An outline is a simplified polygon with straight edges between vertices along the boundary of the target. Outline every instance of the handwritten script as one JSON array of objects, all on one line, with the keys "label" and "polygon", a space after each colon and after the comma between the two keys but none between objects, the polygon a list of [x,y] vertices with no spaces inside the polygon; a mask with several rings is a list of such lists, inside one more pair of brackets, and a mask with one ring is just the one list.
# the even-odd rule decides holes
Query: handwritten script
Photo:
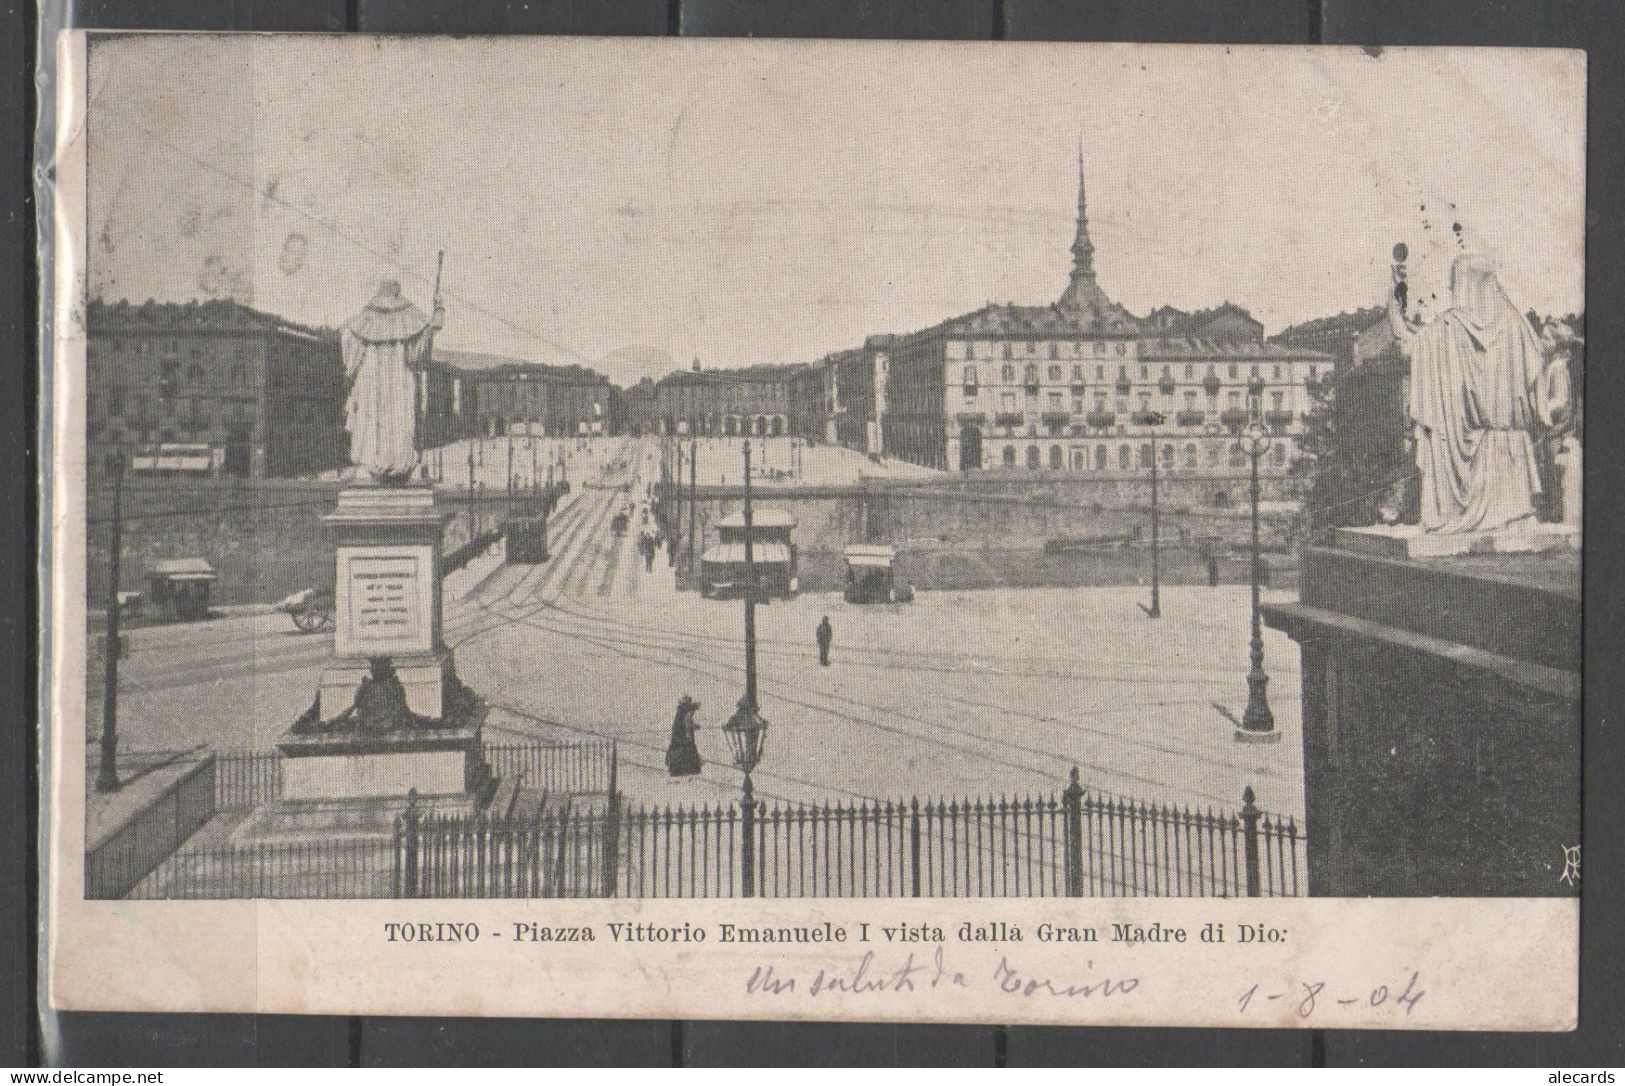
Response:
[{"label": "handwritten script", "polygon": [[1404,986],[1382,984],[1333,988],[1324,980],[1269,984],[1253,983],[1240,997],[1237,1004],[1238,1011],[1244,1014],[1255,1004],[1270,1004],[1285,1001],[1300,1019],[1309,1019],[1319,1010],[1333,1005],[1344,1008],[1363,1005],[1375,1009],[1387,1006],[1400,1010],[1408,1017],[1426,993],[1420,983],[1420,973],[1413,970]]},{"label": "handwritten script", "polygon": [[909,952],[900,959],[879,960],[873,951],[866,951],[854,964],[820,966],[799,977],[782,973],[771,963],[755,966],[744,984],[747,994],[773,996],[803,993],[813,998],[825,993],[894,994],[945,988],[983,988],[1019,998],[1108,998],[1129,995],[1141,987],[1138,977],[1093,976],[1094,962],[1085,962],[1078,975],[1062,978],[1021,971],[1002,954],[993,970],[967,973],[951,966],[944,949],[938,946],[928,957]]}]

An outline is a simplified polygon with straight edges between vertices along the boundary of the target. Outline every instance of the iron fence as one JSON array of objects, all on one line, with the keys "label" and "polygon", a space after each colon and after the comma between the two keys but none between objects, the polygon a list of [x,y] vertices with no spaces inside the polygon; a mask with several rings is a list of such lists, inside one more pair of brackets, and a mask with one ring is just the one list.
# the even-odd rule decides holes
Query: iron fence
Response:
[{"label": "iron fence", "polygon": [[217,809],[226,810],[250,808],[279,799],[282,794],[282,755],[277,751],[248,751],[239,750],[217,752],[214,801]]},{"label": "iron fence", "polygon": [[604,809],[573,807],[567,799],[559,809],[543,808],[534,820],[501,820],[438,815],[421,816],[411,808],[396,825],[391,851],[394,861],[391,882],[391,896],[439,898],[546,898],[614,896],[616,864],[607,847],[614,839],[614,815]]},{"label": "iron fence", "polygon": [[532,821],[422,817],[410,810],[396,826],[401,896],[839,897],[1296,896],[1305,892],[1300,876],[1306,839],[1293,819],[1268,815],[1257,807],[1250,787],[1238,812],[1216,812],[1089,795],[1074,775],[1065,791],[1039,796],[805,804],[742,802],[723,805],[627,807],[613,794],[607,808],[544,808]]},{"label": "iron fence", "polygon": [[[421,811],[414,801],[383,835],[185,848],[135,880],[134,898],[824,897],[1300,896],[1306,839],[1295,820],[1259,810],[1249,787],[1237,811],[1204,810],[1090,794],[1073,771],[1067,788],[1038,795],[801,804],[750,800],[723,804],[628,806],[617,789],[614,744],[557,745],[519,743],[486,748],[498,775],[536,790],[523,808],[508,801],[477,817]],[[279,775],[264,755],[232,755],[211,784],[220,807],[277,792]]]},{"label": "iron fence", "polygon": [[[497,777],[515,780],[527,788],[558,794],[606,794],[612,786],[613,741],[601,740],[578,743],[533,740],[484,745],[485,760]],[[283,798],[283,755],[277,751],[236,751],[217,752],[214,806],[221,811],[251,808]]]},{"label": "iron fence", "polygon": [[529,741],[485,745],[485,759],[496,777],[515,780],[526,788],[554,795],[608,794],[613,786],[614,742],[609,740],[595,740],[586,742],[556,743]]}]

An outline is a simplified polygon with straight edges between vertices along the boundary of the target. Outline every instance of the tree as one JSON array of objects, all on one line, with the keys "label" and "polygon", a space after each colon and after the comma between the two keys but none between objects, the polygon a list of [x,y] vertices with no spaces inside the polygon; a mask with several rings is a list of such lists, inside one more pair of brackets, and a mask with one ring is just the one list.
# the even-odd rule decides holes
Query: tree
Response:
[{"label": "tree", "polygon": [[1337,527],[1370,525],[1384,519],[1383,511],[1401,512],[1407,501],[1406,484],[1414,472],[1406,449],[1403,405],[1398,403],[1399,377],[1390,366],[1373,367],[1373,372],[1357,373],[1354,366],[1339,366],[1307,385],[1312,402],[1300,442],[1301,454],[1290,467],[1293,474],[1307,481],[1303,510],[1303,533],[1311,542],[1323,540]]}]

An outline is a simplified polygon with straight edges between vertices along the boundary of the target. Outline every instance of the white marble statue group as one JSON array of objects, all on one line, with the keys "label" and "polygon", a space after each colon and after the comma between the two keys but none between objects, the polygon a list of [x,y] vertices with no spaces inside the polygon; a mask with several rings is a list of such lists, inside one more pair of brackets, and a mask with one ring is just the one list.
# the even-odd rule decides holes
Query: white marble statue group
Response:
[{"label": "white marble statue group", "polygon": [[[1449,308],[1422,324],[1406,316],[1402,270],[1388,305],[1389,318],[1399,349],[1411,362],[1409,407],[1420,486],[1420,526],[1426,532],[1444,534],[1520,531],[1533,528],[1541,485],[1535,442],[1562,435],[1572,421],[1573,407],[1565,357],[1550,357],[1533,327],[1506,294],[1488,257],[1465,250],[1450,265]],[[1563,487],[1565,505],[1577,512],[1579,480]]]}]

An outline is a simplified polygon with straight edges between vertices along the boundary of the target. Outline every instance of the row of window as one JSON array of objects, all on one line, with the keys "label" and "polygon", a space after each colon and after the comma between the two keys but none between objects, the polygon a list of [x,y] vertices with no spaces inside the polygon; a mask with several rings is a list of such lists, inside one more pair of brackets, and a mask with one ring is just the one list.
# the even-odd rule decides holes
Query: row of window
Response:
[{"label": "row of window", "polygon": [[[181,354],[180,341],[174,338],[156,339],[109,335],[93,340],[90,349],[92,355],[100,352],[102,343],[107,343],[112,353],[147,358],[158,356],[172,358]],[[186,354],[194,358],[230,353],[235,358],[246,360],[252,356],[256,343],[250,340],[224,340],[212,337],[207,348],[203,340],[194,339],[189,342]]]},{"label": "row of window", "polygon": [[675,418],[669,416],[662,420],[665,433],[688,433],[692,431],[703,434],[727,436],[782,436],[787,430],[786,418],[781,415],[751,417],[728,415],[723,417],[707,416],[694,420]]},{"label": "row of window", "polygon": [[[109,419],[130,419],[150,426],[154,418],[184,419],[189,427],[196,429],[207,428],[210,424],[209,404],[219,403],[222,409],[222,419],[230,424],[253,425],[257,412],[256,402],[246,400],[215,401],[206,397],[184,396],[180,397],[160,396],[155,399],[145,392],[127,396],[123,389],[115,388],[106,394],[106,414]],[[272,402],[282,408],[278,415],[280,421],[314,424],[324,421],[324,417],[337,419],[332,406],[325,401],[300,399]],[[90,392],[87,396],[87,415],[93,420],[101,419],[103,402],[100,394]]]},{"label": "row of window", "polygon": [[[1239,442],[1232,442],[1225,450],[1218,444],[1208,444],[1204,458],[1193,441],[1178,449],[1173,443],[1164,444],[1160,451],[1161,465],[1167,469],[1197,470],[1204,460],[1206,468],[1219,468],[1222,460],[1231,468],[1246,467],[1249,457]],[[1106,444],[1095,445],[1093,452],[1093,470],[1110,470],[1115,459],[1116,470],[1150,469],[1153,446],[1146,442],[1136,448],[1127,444],[1118,445],[1114,456]],[[1090,449],[1085,446],[1070,446],[1070,457],[1060,444],[1053,444],[1048,447],[1047,466],[1051,469],[1091,470]],[[1046,467],[1044,451],[1040,445],[1028,445],[1025,452],[1025,466],[1031,470]],[[1265,453],[1265,461],[1276,467],[1285,467],[1287,451],[1285,445],[1276,443]],[[1001,460],[1004,467],[1018,467],[1017,446],[1006,444],[1002,449]]]},{"label": "row of window", "polygon": [[[1163,365],[1155,378],[1150,365],[1139,365],[1138,380],[1169,382],[1176,380],[1173,366]],[[962,381],[969,395],[980,382],[978,366],[969,363],[962,369]],[[1022,382],[1029,385],[1038,385],[1041,371],[1036,364],[1027,364],[1022,371]],[[1043,374],[1049,383],[1060,383],[1066,379],[1064,367],[1052,364]],[[1016,384],[1016,366],[1006,365],[1000,369],[1000,381],[1005,384]],[[1086,366],[1073,364],[1070,373],[1071,382],[1080,383],[1086,380]],[[1232,380],[1242,379],[1241,364],[1231,362],[1227,367],[1227,377]],[[1248,367],[1247,378],[1261,380],[1265,378],[1261,365],[1255,363]],[[1131,381],[1130,368],[1127,364],[1117,366],[1116,377],[1118,381]],[[1282,363],[1274,363],[1268,378],[1279,381],[1285,376]],[[1197,380],[1196,364],[1184,364],[1183,380]],[[1095,365],[1094,381],[1107,381],[1107,365]],[[1219,377],[1217,365],[1208,364],[1202,379],[1215,379]],[[1311,363],[1307,369],[1307,378],[1316,378],[1317,366]]]},{"label": "row of window", "polygon": [[[1086,354],[1103,355],[1114,353],[1120,357],[1128,354],[1131,345],[1125,341],[1114,341],[1094,340],[1091,346],[1083,341],[1072,343],[1048,342],[1046,348],[1047,358],[1054,359],[1062,357],[1062,346],[1071,348],[1065,354],[1070,357],[1080,357]],[[950,343],[950,357],[974,358],[979,357],[993,358],[995,345],[988,343],[963,342],[958,344]],[[1038,346],[1035,342],[1025,342],[1024,351],[1018,352],[1015,344],[1006,342],[999,345],[998,353],[1005,359],[1010,359],[1021,353],[1031,356],[1039,353]],[[956,345],[961,350],[953,350]]]},{"label": "row of window", "polygon": [[[1190,412],[1213,411],[1218,407],[1218,395],[1216,391],[1206,395],[1207,406],[1204,410],[1196,390],[1186,390],[1183,400],[1183,410]],[[1111,410],[1114,401],[1116,413],[1125,414],[1130,410],[1130,400],[1120,395],[1112,402],[1106,393],[1098,392],[1094,395],[1093,410],[1099,412]],[[999,410],[1001,414],[1014,414],[1024,411],[1014,392],[1002,392],[999,398]],[[1282,414],[1290,409],[1283,391],[1271,391],[1267,409],[1272,414]],[[1053,390],[1047,394],[1046,410],[1051,413],[1063,413],[1067,404],[1063,393]],[[1239,388],[1227,392],[1225,402],[1226,410],[1247,410],[1247,405]],[[1143,391],[1138,394],[1136,410],[1143,412],[1152,410],[1152,393]],[[1072,414],[1083,414],[1086,409],[1085,399],[1075,396],[1070,401]]]},{"label": "row of window", "polygon": [[[161,364],[158,375],[160,386],[173,389],[180,385],[183,374],[179,361],[166,361]],[[184,368],[185,384],[199,385],[208,383],[208,373],[201,364],[193,363]],[[235,364],[226,372],[230,387],[248,387],[248,370],[243,364]],[[90,361],[88,368],[89,381],[93,384],[99,384],[102,376],[102,368],[96,361]],[[117,373],[128,383],[141,383],[130,379],[136,376],[122,367]]]}]

